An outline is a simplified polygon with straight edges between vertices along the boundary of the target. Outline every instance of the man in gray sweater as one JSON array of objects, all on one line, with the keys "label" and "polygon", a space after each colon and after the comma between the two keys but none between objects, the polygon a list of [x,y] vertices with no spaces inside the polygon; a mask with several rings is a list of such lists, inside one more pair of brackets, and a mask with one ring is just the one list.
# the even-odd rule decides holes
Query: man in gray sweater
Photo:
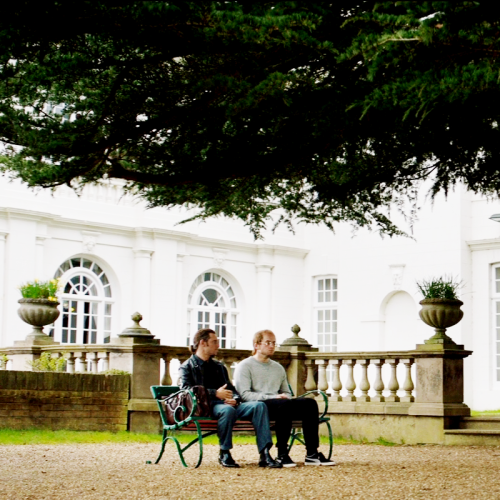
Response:
[{"label": "man in gray sweater", "polygon": [[328,459],[318,450],[319,444],[319,414],[317,402],[313,399],[305,398],[292,399],[292,395],[289,388],[284,367],[271,359],[276,349],[276,338],[273,332],[269,330],[263,330],[256,333],[253,340],[254,347],[253,356],[246,359],[238,364],[234,373],[235,385],[243,401],[263,401],[268,408],[270,420],[274,420],[277,443],[278,456],[276,460],[280,462],[284,468],[297,466],[288,455],[288,443],[291,433],[293,420],[301,420],[303,433],[306,445],[306,452],[305,465],[336,465],[333,461]]}]

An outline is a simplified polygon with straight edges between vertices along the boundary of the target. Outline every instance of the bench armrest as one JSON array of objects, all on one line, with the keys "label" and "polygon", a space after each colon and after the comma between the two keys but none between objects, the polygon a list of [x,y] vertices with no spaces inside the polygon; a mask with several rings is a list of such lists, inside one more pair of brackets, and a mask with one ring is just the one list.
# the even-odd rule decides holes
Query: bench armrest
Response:
[{"label": "bench armrest", "polygon": [[319,416],[320,419],[324,417],[328,410],[328,398],[327,394],[323,391],[319,390],[313,390],[305,393],[297,397],[300,398],[305,397],[311,394],[314,394],[321,395],[323,399],[324,405],[324,409],[323,413]]},{"label": "bench armrest", "polygon": [[[181,427],[190,421],[192,416],[197,408],[197,399],[194,394],[190,389],[183,389],[162,399],[158,398],[157,401],[160,411],[164,425],[168,425],[170,426],[175,425]],[[174,416],[175,424],[168,424],[166,416],[162,403],[167,401],[177,396],[182,393],[186,393],[191,400],[192,407],[190,412],[188,416],[181,420],[178,420],[177,415],[177,410],[186,411],[186,407],[181,405],[177,406],[174,412]]]}]

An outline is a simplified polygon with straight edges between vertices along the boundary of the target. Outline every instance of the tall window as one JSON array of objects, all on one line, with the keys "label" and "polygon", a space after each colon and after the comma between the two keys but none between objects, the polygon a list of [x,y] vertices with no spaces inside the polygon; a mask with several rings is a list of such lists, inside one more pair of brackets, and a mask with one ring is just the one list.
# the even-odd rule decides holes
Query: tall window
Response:
[{"label": "tall window", "polygon": [[61,265],[55,274],[55,278],[59,278],[62,285],[61,301],[62,305],[62,313],[54,325],[55,339],[64,344],[87,344],[106,343],[110,342],[112,311],[113,302],[110,283],[105,273],[97,263],[85,258],[77,257],[68,260]]},{"label": "tall window", "polygon": [[493,287],[492,291],[493,303],[493,309],[494,343],[495,348],[494,352],[495,358],[495,380],[500,383],[500,265],[493,268]]},{"label": "tall window", "polygon": [[191,288],[188,297],[188,321],[187,346],[191,343],[192,335],[201,328],[211,328],[216,332],[221,348],[236,348],[237,321],[238,313],[236,298],[231,286],[225,278],[214,272],[207,272],[198,276]]},{"label": "tall window", "polygon": [[314,316],[314,324],[316,336],[316,342],[320,352],[337,352],[337,279],[333,277],[319,277],[315,279]]}]

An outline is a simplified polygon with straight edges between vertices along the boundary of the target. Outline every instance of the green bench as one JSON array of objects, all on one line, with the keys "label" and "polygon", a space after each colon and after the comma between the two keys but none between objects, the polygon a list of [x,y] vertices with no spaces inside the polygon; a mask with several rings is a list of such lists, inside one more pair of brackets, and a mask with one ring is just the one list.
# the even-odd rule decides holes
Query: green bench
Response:
[{"label": "green bench", "polygon": [[[203,438],[217,433],[217,420],[207,417],[197,417],[192,415],[196,410],[196,399],[193,393],[188,389],[182,390],[188,393],[193,401],[193,408],[190,415],[183,420],[171,426],[167,421],[166,416],[161,402],[165,399],[174,396],[181,391],[179,387],[175,386],[151,386],[151,391],[157,403],[159,409],[163,427],[163,432],[161,448],[160,452],[154,464],[158,464],[162,457],[167,441],[172,440],[175,444],[181,461],[184,467],[188,467],[184,457],[184,452],[192,446],[198,444],[199,448],[199,454],[195,469],[201,465],[203,457]],[[319,415],[319,424],[327,424],[329,440],[329,450],[328,459],[331,458],[333,446],[333,437],[329,417],[325,416],[328,409],[328,397],[323,391],[310,391],[299,397],[304,397],[310,394],[320,394],[323,398],[325,407],[323,413]],[[305,444],[301,430],[302,423],[299,421],[294,421],[289,444],[289,451],[296,441]],[[186,446],[182,447],[177,438],[172,434],[176,431],[191,431],[196,433],[195,437]],[[253,424],[249,421],[238,420],[233,428],[233,431],[250,433],[254,433]],[[275,422],[271,422],[271,428],[272,430]]]}]

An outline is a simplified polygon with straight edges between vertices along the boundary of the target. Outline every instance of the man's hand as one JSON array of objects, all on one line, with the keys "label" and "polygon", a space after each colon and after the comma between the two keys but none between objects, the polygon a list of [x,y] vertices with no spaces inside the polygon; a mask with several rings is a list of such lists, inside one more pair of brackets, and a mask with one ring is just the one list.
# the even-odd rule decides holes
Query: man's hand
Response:
[{"label": "man's hand", "polygon": [[223,386],[216,391],[216,397],[223,400],[228,400],[232,399],[233,395],[232,391],[227,389],[226,390],[227,384],[223,384],[225,385]]},{"label": "man's hand", "polygon": [[287,394],[284,393],[276,395],[275,399],[290,399],[290,396]]},{"label": "man's hand", "polygon": [[225,399],[223,403],[234,407],[237,406],[237,401],[234,399]]}]

